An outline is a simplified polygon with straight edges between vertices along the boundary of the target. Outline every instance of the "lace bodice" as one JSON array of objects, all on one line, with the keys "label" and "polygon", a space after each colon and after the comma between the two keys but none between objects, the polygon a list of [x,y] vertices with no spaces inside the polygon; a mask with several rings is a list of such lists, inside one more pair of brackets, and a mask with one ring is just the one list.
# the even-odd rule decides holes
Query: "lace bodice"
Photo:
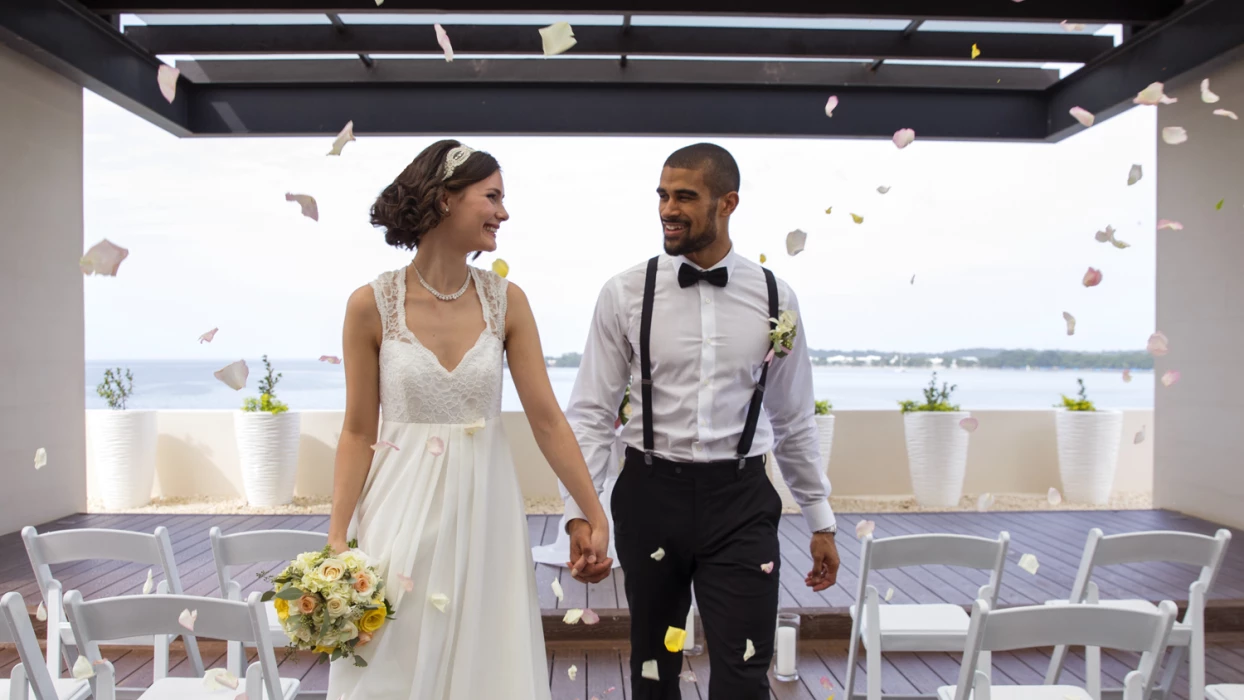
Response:
[{"label": "lace bodice", "polygon": [[499,415],[501,407],[507,281],[494,273],[469,266],[483,308],[486,328],[452,372],[444,368],[433,352],[421,344],[407,324],[404,301],[406,296],[405,268],[381,274],[372,284],[383,324],[383,339],[379,354],[380,398],[383,420],[391,422],[449,424],[469,423]]}]

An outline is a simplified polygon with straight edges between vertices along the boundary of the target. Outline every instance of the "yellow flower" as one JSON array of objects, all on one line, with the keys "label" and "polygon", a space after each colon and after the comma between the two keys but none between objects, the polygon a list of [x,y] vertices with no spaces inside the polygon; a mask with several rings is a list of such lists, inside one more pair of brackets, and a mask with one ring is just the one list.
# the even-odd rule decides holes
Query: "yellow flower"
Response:
[{"label": "yellow flower", "polygon": [[286,620],[289,616],[289,601],[280,598],[276,598],[273,603],[279,619],[282,621]]},{"label": "yellow flower", "polygon": [[314,650],[317,653],[324,653],[331,654],[334,652],[334,648],[330,647],[322,646],[316,646]]},{"label": "yellow flower", "polygon": [[369,633],[373,633],[379,629],[385,622],[387,611],[385,606],[382,603],[379,608],[366,612],[359,621],[358,626],[361,631]]}]

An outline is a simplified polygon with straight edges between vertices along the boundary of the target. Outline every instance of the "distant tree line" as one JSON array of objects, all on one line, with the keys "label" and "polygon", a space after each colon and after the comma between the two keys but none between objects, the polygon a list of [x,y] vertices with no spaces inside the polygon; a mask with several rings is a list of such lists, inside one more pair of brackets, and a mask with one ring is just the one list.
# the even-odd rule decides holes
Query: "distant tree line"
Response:
[{"label": "distant tree line", "polygon": [[[815,365],[827,365],[827,358],[843,356],[858,360],[845,364],[860,365],[867,364],[858,358],[872,356],[882,358],[873,362],[872,366],[890,366],[891,359],[898,358],[893,366],[917,367],[935,366],[934,359],[941,359],[944,367],[956,359],[961,369],[976,366],[989,368],[1092,369],[1153,369],[1153,357],[1144,351],[1073,352],[1069,351],[1023,349],[1011,350],[976,348],[938,353],[902,353],[873,350],[863,351],[809,350]],[[579,367],[583,355],[571,352],[555,357],[545,357],[549,367]],[[975,361],[964,361],[971,357]]]}]

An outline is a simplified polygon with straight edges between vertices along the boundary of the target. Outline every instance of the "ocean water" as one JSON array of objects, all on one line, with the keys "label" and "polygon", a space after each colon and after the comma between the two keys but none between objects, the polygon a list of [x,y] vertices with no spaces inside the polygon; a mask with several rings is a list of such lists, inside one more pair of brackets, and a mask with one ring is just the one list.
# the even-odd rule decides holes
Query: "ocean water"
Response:
[{"label": "ocean water", "polygon": [[[1084,378],[1089,397],[1101,408],[1140,409],[1153,408],[1154,378],[1152,371],[1133,371],[1132,382],[1123,382],[1120,371],[1094,370],[1021,370],[979,369],[939,370],[937,382],[947,381],[958,386],[951,399],[967,410],[1047,408],[1060,401],[1060,393],[1076,394],[1076,378]],[[247,387],[236,392],[214,378],[213,373],[228,362],[178,361],[119,361],[86,363],[86,408],[106,408],[106,403],[96,395],[95,388],[107,367],[128,367],[134,375],[135,392],[128,407],[148,409],[239,409],[245,397],[258,395],[255,388],[263,372],[261,361],[247,359],[251,372]],[[817,399],[829,399],[836,409],[897,409],[900,399],[919,400],[931,377],[931,370],[911,369],[901,372],[888,368],[813,367],[813,382]],[[345,383],[343,366],[304,360],[273,360],[276,371],[283,373],[276,394],[293,409],[345,409]],[[578,368],[549,368],[550,381],[561,406],[567,405]],[[507,370],[503,392],[503,411],[522,411],[521,402]]]}]

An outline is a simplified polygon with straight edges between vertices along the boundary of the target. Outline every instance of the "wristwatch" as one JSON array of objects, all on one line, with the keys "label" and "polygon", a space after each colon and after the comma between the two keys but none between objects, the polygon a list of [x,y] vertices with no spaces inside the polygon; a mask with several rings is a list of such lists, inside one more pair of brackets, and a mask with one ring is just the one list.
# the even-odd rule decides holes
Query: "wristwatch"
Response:
[{"label": "wristwatch", "polygon": [[812,534],[836,534],[837,528],[836,523],[824,528],[816,531]]}]

